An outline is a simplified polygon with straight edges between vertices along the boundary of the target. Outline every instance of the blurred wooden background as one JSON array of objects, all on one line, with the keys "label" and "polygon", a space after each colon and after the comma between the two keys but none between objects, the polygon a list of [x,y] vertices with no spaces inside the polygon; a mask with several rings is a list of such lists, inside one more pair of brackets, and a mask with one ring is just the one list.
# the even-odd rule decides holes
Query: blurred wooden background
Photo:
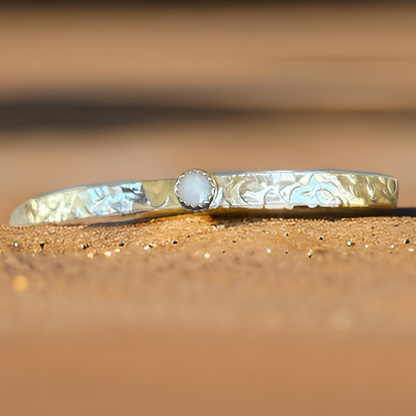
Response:
[{"label": "blurred wooden background", "polygon": [[174,177],[187,168],[197,166],[208,170],[257,169],[296,169],[333,168],[378,171],[399,177],[401,185],[401,206],[416,205],[416,182],[413,178],[416,126],[416,24],[416,7],[408,4],[310,4],[242,6],[211,6],[139,7],[110,5],[63,8],[49,7],[4,9],[0,16],[0,187],[3,193],[0,221],[6,222],[13,208],[36,194],[87,183],[129,179]]}]

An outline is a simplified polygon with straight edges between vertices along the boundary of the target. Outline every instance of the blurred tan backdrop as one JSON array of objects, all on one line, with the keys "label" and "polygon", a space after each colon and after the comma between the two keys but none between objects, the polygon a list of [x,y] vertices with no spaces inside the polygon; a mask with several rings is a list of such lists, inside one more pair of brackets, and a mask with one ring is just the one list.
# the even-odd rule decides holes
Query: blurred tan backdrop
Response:
[{"label": "blurred tan backdrop", "polygon": [[129,6],[111,7],[4,9],[0,15],[0,187],[2,194],[0,221],[6,222],[13,208],[36,194],[87,183],[129,179],[173,177],[192,166],[209,170],[288,169],[334,168],[378,171],[399,177],[401,186],[400,206],[416,205],[416,182],[414,178],[416,89],[416,7],[409,5],[312,5],[303,3],[290,6],[223,6],[134,8]]}]

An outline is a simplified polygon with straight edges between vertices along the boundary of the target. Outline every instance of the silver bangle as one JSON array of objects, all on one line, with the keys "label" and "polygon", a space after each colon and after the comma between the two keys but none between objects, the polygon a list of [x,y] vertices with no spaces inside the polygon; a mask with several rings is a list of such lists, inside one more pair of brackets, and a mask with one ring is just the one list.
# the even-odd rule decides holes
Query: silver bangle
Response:
[{"label": "silver bangle", "polygon": [[389,176],[372,173],[330,170],[308,171],[273,171],[216,173],[212,175],[200,169],[191,169],[180,175],[178,179],[120,182],[79,187],[50,193],[29,200],[14,211],[11,217],[10,225],[19,226],[49,223],[64,223],[73,224],[118,222],[128,220],[143,219],[194,212],[207,211],[208,213],[225,212],[268,214],[315,212],[332,213],[344,208],[344,212],[351,213],[396,208],[398,194],[398,184],[396,179]]}]

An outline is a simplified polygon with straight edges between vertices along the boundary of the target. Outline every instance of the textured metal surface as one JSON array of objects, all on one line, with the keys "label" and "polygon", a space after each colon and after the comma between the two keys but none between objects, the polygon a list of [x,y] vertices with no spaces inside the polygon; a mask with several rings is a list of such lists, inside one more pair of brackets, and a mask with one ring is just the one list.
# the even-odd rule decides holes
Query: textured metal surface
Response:
[{"label": "textured metal surface", "polygon": [[[219,187],[218,191],[209,209],[226,208],[247,209],[245,208],[272,210],[279,209],[292,209],[297,207],[322,208],[348,207],[353,208],[377,207],[384,208],[393,208],[397,205],[398,191],[397,179],[384,175],[360,172],[336,171],[265,171],[263,172],[225,173],[213,175]],[[183,208],[174,192],[175,180],[168,180],[125,182],[87,186],[55,192],[31,199],[13,212],[10,224],[16,226],[46,223],[89,221],[94,222],[118,221],[132,217],[143,218],[189,212]]]}]

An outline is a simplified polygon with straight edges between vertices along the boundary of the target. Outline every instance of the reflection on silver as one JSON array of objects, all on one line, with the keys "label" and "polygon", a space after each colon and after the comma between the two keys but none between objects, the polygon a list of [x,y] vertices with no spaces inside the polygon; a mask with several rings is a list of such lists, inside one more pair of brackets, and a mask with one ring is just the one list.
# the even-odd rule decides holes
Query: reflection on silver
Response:
[{"label": "reflection on silver", "polygon": [[[370,173],[332,170],[334,171],[275,171],[224,173],[212,175],[217,185],[217,193],[209,206],[209,210],[224,209],[257,209],[269,211],[302,207],[317,208],[379,208],[390,209],[396,207],[398,195],[397,179],[384,175]],[[14,226],[66,222],[70,223],[123,221],[134,218],[147,218],[191,212],[183,207],[174,192],[175,180],[166,180],[122,182],[81,187],[46,194],[30,200],[15,210],[9,223]]]}]

